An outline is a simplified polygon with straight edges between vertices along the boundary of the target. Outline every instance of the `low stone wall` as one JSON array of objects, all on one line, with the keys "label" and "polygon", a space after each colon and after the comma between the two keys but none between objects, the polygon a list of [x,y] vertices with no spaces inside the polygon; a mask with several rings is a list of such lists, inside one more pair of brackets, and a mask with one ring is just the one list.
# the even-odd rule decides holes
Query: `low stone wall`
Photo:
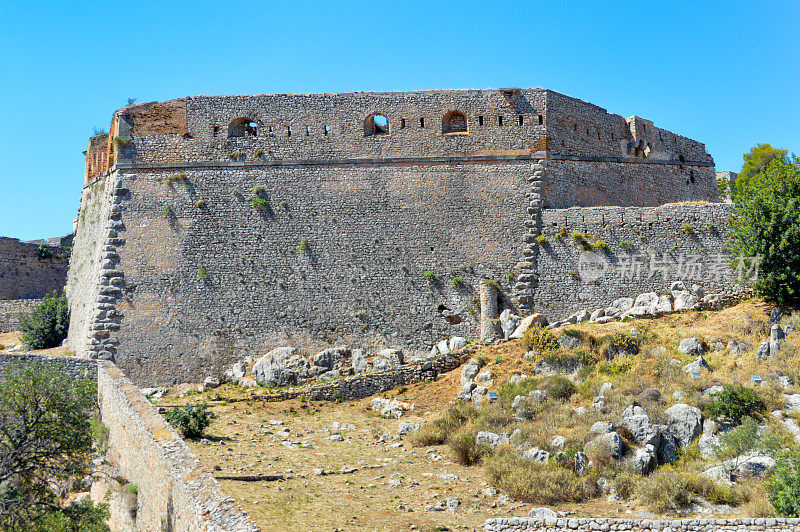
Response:
[{"label": "low stone wall", "polygon": [[98,368],[98,394],[102,422],[109,428],[108,458],[126,479],[138,486],[135,530],[226,531],[256,531],[260,529],[234,500],[224,492],[214,478],[191,452],[185,442],[116,366],[109,362],[100,362]]},{"label": "low stone wall", "polygon": [[39,355],[27,353],[15,354],[10,354],[0,353],[0,375],[8,367],[18,362],[27,363],[38,362],[50,364],[57,364],[61,365],[63,371],[73,378],[78,378],[89,376],[92,380],[96,379],[97,373],[97,366],[96,361],[77,358],[75,357],[53,356]]},{"label": "low stone wall", "polygon": [[609,530],[646,532],[655,531],[665,532],[694,531],[711,532],[720,531],[749,530],[758,531],[789,530],[796,531],[800,530],[800,518],[756,518],[734,519],[686,519],[668,520],[600,518],[544,518],[514,517],[487,519],[484,529],[488,532],[506,532],[515,531],[536,532],[570,530],[584,531]]},{"label": "low stone wall", "polygon": [[42,302],[42,299],[12,299],[8,300],[0,300],[0,333],[15,331],[19,330],[20,326],[19,315],[23,313],[29,313],[38,304]]},{"label": "low stone wall", "polygon": [[457,368],[469,357],[473,350],[468,349],[461,352],[438,356],[423,360],[411,362],[394,369],[345,378],[329,383],[310,387],[306,393],[302,394],[312,400],[342,400],[357,399],[371,396],[400,386],[422,381],[435,379],[438,374]]}]

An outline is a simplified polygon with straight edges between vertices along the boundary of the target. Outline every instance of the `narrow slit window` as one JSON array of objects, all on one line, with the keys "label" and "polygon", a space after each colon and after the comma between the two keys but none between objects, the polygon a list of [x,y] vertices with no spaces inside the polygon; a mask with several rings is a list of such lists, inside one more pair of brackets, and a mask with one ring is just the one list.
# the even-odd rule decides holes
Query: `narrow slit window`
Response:
[{"label": "narrow slit window", "polygon": [[311,131],[311,127],[312,126],[308,125],[306,127],[306,136],[310,136]]},{"label": "narrow slit window", "polygon": [[498,116],[498,126],[503,126],[503,116]]},{"label": "narrow slit window", "polygon": [[327,125],[323,125],[323,134],[327,136],[329,132],[329,125],[325,124]]},{"label": "narrow slit window", "polygon": [[218,134],[220,129],[219,126],[213,126],[212,131],[213,136],[215,136],[215,138]]},{"label": "narrow slit window", "polygon": [[292,128],[291,126],[287,126],[287,136],[290,137],[291,137],[292,133]]},{"label": "narrow slit window", "polygon": [[420,128],[424,128],[425,127],[424,124],[424,118],[421,117],[419,120],[420,122]]},{"label": "narrow slit window", "polygon": [[576,133],[578,129],[578,128],[577,124],[573,124],[573,128]]},{"label": "narrow slit window", "polygon": [[523,125],[524,121],[523,117],[524,116],[520,115],[518,117],[518,123],[521,127]]},{"label": "narrow slit window", "polygon": [[478,118],[478,125],[482,127],[484,124],[484,117],[481,115],[479,115]]},{"label": "narrow slit window", "polygon": [[270,136],[274,136],[274,126],[268,126],[268,133]]},{"label": "narrow slit window", "polygon": [[406,120],[405,118],[401,118],[400,123],[400,128],[403,129],[406,127]]},{"label": "narrow slit window", "polygon": [[543,115],[539,115],[538,118],[538,123],[539,125],[543,125]]}]

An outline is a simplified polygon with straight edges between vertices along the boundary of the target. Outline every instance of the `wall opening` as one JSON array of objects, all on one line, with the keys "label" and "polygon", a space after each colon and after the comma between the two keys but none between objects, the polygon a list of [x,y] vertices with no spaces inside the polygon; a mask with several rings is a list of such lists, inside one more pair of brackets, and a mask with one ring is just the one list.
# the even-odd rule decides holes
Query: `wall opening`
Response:
[{"label": "wall opening", "polygon": [[400,128],[403,129],[406,127],[406,120],[405,118],[401,118],[400,124]]},{"label": "wall opening", "polygon": [[424,128],[424,118],[421,117],[419,120],[420,124],[420,128]]},{"label": "wall opening", "polygon": [[503,126],[503,116],[498,116],[498,126]]},{"label": "wall opening", "polygon": [[213,126],[212,129],[212,135],[216,137],[217,136],[218,136],[220,128],[219,126]]},{"label": "wall opening", "polygon": [[518,118],[518,123],[521,127],[524,123],[524,120],[522,115],[519,115]]},{"label": "wall opening", "polygon": [[292,126],[287,126],[287,137],[291,137],[292,133]]},{"label": "wall opening", "polygon": [[365,136],[380,135],[389,135],[389,126],[387,117],[381,114],[376,113],[367,117],[364,123],[364,132]]},{"label": "wall opening", "polygon": [[311,131],[311,127],[312,126],[308,125],[306,127],[306,136],[310,136]]},{"label": "wall opening", "polygon": [[479,115],[478,118],[478,125],[482,127],[484,124],[484,117],[481,115]]},{"label": "wall opening", "polygon": [[459,133],[467,133],[467,123],[466,116],[462,113],[458,111],[452,111],[447,113],[443,119],[442,129],[444,134]]},{"label": "wall opening", "polygon": [[249,118],[237,118],[230,123],[228,130],[228,138],[241,137],[250,138],[257,137],[257,124]]},{"label": "wall opening", "polygon": [[539,115],[538,118],[538,123],[539,125],[543,125],[543,115]]},{"label": "wall opening", "polygon": [[330,129],[329,125],[325,124],[327,125],[323,125],[323,133],[324,135],[328,135]]},{"label": "wall opening", "polygon": [[269,126],[268,128],[268,132],[269,136],[274,136],[274,128],[273,126]]}]

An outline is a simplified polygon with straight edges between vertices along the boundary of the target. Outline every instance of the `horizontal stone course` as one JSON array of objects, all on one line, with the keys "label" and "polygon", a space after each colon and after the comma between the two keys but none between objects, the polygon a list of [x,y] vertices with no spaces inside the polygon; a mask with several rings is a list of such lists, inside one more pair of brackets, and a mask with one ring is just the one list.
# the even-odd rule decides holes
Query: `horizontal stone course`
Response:
[{"label": "horizontal stone course", "polygon": [[734,530],[762,531],[785,530],[795,531],[800,530],[800,518],[752,518],[730,519],[704,519],[700,518],[665,520],[653,519],[629,519],[584,517],[578,518],[565,518],[503,517],[487,519],[484,529],[488,532],[538,532],[562,530],[588,531],[593,530],[612,530],[642,532],[690,532],[708,532]]}]

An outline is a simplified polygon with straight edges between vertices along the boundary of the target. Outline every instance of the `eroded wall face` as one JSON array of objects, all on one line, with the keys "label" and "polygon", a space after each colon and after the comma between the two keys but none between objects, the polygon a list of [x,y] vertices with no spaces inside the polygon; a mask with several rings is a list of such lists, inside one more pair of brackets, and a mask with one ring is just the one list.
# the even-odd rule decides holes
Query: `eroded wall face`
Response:
[{"label": "eroded wall face", "polygon": [[[239,168],[188,170],[177,180],[174,171],[125,172],[120,185],[129,192],[121,202],[124,245],[118,248],[126,289],[116,308],[123,316],[120,330],[114,333],[121,346],[115,361],[140,385],[203,378],[247,354],[257,355],[282,344],[313,350],[334,344],[398,346],[427,351],[439,339],[453,335],[474,336],[475,288],[482,277],[492,277],[508,287],[508,277],[518,260],[526,214],[524,198],[529,162],[514,163],[303,166],[253,169]],[[427,270],[437,277],[432,282],[424,277]]]},{"label": "eroded wall face", "polygon": [[[609,306],[618,297],[634,297],[649,292],[667,293],[673,281],[683,280],[687,288],[694,284],[701,286],[706,293],[738,293],[744,288],[735,281],[736,271],[731,270],[723,253],[723,249],[731,206],[724,204],[705,205],[668,205],[651,208],[597,208],[544,210],[542,214],[542,232],[549,242],[541,247],[538,257],[539,285],[534,294],[536,309],[550,319],[562,319],[581,309],[591,310]],[[574,231],[580,232],[590,244],[602,239],[608,246],[608,253],[597,248],[593,249],[594,256],[587,256],[581,244],[572,237]],[[588,269],[587,265],[599,261],[603,270]]]}]

